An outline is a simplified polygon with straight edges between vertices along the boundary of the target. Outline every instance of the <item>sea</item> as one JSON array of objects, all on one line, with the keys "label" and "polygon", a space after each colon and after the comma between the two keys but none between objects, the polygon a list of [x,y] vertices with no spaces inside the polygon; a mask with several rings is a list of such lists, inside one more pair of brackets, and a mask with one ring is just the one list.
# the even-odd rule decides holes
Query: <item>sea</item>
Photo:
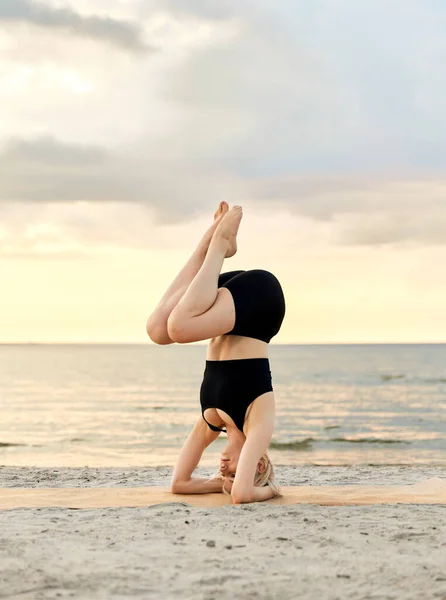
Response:
[{"label": "sea", "polygon": [[[179,451],[200,413],[199,393],[207,349],[204,345],[164,346],[137,344],[1,344],[0,349],[0,465],[38,467],[102,467],[173,466]],[[446,345],[440,344],[362,345],[270,345],[270,359],[276,398],[276,425],[269,450],[273,463],[280,465],[446,465]],[[204,466],[218,465],[218,458],[227,438],[223,433],[205,452],[200,463]]]}]

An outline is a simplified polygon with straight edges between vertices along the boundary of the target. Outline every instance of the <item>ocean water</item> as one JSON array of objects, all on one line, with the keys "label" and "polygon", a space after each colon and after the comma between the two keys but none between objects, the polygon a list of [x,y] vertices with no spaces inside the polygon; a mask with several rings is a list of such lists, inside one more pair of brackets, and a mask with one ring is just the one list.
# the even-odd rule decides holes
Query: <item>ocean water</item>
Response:
[{"label": "ocean water", "polygon": [[[200,412],[199,393],[206,352],[205,346],[101,345],[31,345],[0,345],[0,465],[39,466],[135,466],[173,465],[179,450]],[[329,465],[407,464],[446,465],[446,345],[296,345],[270,347],[270,361],[277,401],[276,427],[270,449],[275,464],[288,465],[310,464]],[[205,452],[201,465],[216,465],[226,437],[223,433]]]}]

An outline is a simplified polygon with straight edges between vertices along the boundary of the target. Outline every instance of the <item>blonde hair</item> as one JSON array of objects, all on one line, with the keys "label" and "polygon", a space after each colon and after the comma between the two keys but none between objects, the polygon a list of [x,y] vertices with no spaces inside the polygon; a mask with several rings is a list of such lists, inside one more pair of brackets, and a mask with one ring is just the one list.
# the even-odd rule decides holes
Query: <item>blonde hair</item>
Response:
[{"label": "blonde hair", "polygon": [[[274,496],[278,497],[282,496],[279,485],[275,481],[275,476],[273,466],[267,453],[265,452],[260,459],[258,463],[262,463],[264,467],[263,472],[259,472],[257,468],[254,478],[254,487],[262,487],[269,486],[274,494]],[[215,477],[222,479],[222,490],[225,495],[231,495],[229,491],[226,490],[224,486],[224,475],[220,470],[216,473]]]}]

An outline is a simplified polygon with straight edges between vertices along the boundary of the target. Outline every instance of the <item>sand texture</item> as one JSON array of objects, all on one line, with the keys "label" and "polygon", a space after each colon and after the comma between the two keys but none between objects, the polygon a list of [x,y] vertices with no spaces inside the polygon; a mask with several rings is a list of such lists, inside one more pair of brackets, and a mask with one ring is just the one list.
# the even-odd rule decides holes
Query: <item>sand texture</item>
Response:
[{"label": "sand texture", "polygon": [[[66,508],[10,508],[0,511],[0,598],[17,599],[75,598],[84,600],[138,598],[227,599],[231,598],[326,599],[446,599],[446,506],[441,504],[391,504],[328,506],[312,504],[279,505],[264,503],[242,506],[196,507],[176,501],[171,503],[135,508],[70,509]],[[78,493],[121,493],[144,494],[144,488],[167,486],[171,469],[31,469],[0,468],[0,487],[11,493],[22,493],[33,487],[44,495],[49,487],[58,495],[58,488],[77,488]],[[288,467],[276,469],[278,478],[282,485],[309,488],[349,486],[394,486],[417,493],[438,493],[446,478],[446,468],[374,467]]]},{"label": "sand texture", "polygon": [[[182,495],[173,495],[166,487],[154,487],[130,488],[93,488],[42,488],[38,489],[20,488],[0,488],[0,509],[55,507],[84,509],[95,508],[141,507],[165,503],[180,502],[194,506],[211,508],[232,504],[231,498],[222,494]],[[434,504],[446,506],[446,479],[435,477],[410,485],[378,485],[294,486],[282,486],[282,496],[266,501],[271,505],[280,506],[307,503],[330,506],[351,505],[399,504]]]}]

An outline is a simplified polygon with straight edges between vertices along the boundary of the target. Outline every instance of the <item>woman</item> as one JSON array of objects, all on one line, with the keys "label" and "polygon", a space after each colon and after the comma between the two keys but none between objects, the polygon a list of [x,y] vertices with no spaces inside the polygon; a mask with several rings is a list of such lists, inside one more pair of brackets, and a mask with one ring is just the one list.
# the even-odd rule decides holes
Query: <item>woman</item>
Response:
[{"label": "woman", "polygon": [[[171,492],[181,494],[192,494],[224,491],[231,494],[234,504],[267,500],[280,493],[275,483],[272,466],[266,453],[274,428],[275,403],[268,357],[268,343],[279,330],[285,314],[285,302],[280,284],[273,274],[263,270],[237,271],[220,274],[224,259],[233,256],[237,249],[236,237],[242,217],[242,207],[236,206],[230,210],[227,202],[222,202],[214,216],[214,223],[204,235],[197,248],[173,282],[148,320],[146,328],[150,338],[158,344],[185,343],[210,339],[200,398],[202,412],[182,449],[172,477]],[[197,466],[205,448],[217,438],[222,430],[227,433],[228,442],[221,456],[219,476],[208,479],[193,478],[192,474]]]}]

